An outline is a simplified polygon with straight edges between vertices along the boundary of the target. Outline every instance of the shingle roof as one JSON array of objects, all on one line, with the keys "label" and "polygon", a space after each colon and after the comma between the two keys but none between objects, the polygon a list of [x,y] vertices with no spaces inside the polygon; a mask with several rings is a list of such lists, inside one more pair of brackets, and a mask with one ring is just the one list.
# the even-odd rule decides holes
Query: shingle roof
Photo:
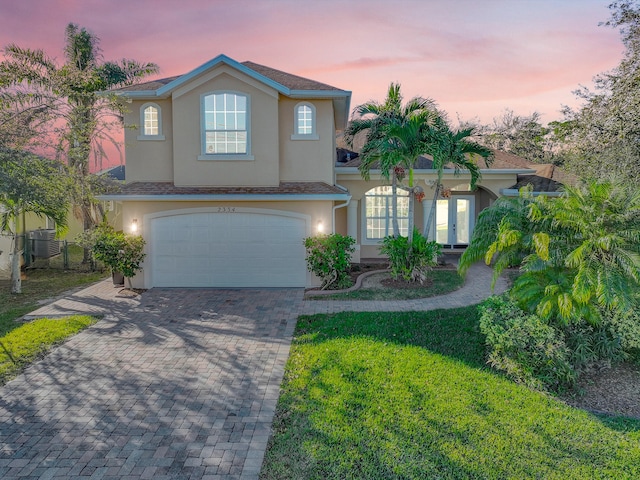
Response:
[{"label": "shingle roof", "polygon": [[120,191],[114,194],[120,195],[143,196],[183,195],[187,196],[192,195],[310,195],[328,195],[345,194],[345,191],[337,187],[321,182],[282,182],[279,186],[265,187],[240,186],[234,187],[179,187],[170,182],[133,182],[124,185]]},{"label": "shingle roof", "polygon": [[327,84],[326,84],[278,70],[249,61],[246,61],[241,64],[268,78],[292,90],[341,90]]},{"label": "shingle roof", "polygon": [[[517,169],[535,169],[534,165],[521,158],[506,152],[494,151],[494,159],[489,167],[483,158],[476,156],[475,160],[481,169],[506,169],[510,170]],[[433,169],[433,162],[432,157],[428,155],[424,155],[419,157],[414,167],[416,169],[423,169],[428,170]],[[359,167],[361,160],[359,157],[353,158],[350,161],[340,164],[339,167]],[[453,168],[453,165],[446,165],[445,168]]]},{"label": "shingle roof", "polygon": [[[249,61],[245,61],[240,63],[259,74],[284,86],[292,90],[300,90],[337,91],[342,90],[335,87],[313,80],[285,72]],[[163,78],[150,81],[120,88],[113,90],[122,92],[131,91],[154,91],[166,85],[179,78],[184,75],[178,75],[171,77]]]}]

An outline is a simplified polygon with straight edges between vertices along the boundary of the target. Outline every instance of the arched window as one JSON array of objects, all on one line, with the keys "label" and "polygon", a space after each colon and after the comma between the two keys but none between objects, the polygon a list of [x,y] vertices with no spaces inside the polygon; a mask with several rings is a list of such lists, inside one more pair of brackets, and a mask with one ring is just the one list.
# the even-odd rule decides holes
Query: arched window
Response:
[{"label": "arched window", "polygon": [[317,140],[318,138],[316,127],[316,110],[314,105],[308,102],[304,102],[296,105],[294,109],[294,133],[291,137],[292,140]]},{"label": "arched window", "polygon": [[202,96],[202,118],[203,132],[202,159],[223,159],[223,157],[238,158],[250,158],[249,109],[249,97],[244,94],[232,92],[214,92]]},{"label": "arched window", "polygon": [[164,140],[165,138],[162,132],[162,126],[161,109],[156,103],[145,103],[140,110],[140,129],[141,133],[138,137],[139,140]]},{"label": "arched window", "polygon": [[[378,241],[389,235],[393,234],[392,218],[393,206],[392,188],[389,186],[378,186],[365,193],[365,206],[366,240]],[[408,192],[399,188],[397,191],[397,209],[400,234],[406,237],[408,230],[408,213],[409,199]]]}]

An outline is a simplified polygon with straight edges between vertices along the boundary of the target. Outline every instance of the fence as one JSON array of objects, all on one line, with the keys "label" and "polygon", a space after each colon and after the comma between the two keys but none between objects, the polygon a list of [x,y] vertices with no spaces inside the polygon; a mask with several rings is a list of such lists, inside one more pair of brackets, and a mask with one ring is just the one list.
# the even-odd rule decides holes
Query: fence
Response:
[{"label": "fence", "polygon": [[85,261],[84,254],[84,248],[76,243],[65,240],[57,240],[52,236],[40,234],[38,230],[33,232],[27,232],[26,237],[27,241],[25,243],[25,235],[18,235],[17,238],[20,248],[23,252],[23,267],[27,269],[52,269],[65,270],[88,271],[103,270],[106,268],[100,262],[96,262],[92,257]]}]

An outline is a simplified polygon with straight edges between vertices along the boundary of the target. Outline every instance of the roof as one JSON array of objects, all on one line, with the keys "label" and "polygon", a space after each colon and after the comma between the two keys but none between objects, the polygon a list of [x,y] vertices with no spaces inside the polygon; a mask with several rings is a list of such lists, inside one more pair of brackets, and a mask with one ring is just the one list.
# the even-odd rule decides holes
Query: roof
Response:
[{"label": "roof", "polygon": [[212,199],[219,197],[230,200],[258,199],[263,200],[287,200],[287,196],[291,199],[322,200],[330,200],[345,199],[350,196],[343,190],[338,187],[321,182],[283,182],[276,186],[259,187],[245,186],[221,187],[182,187],[176,186],[171,182],[133,182],[125,185],[117,192],[99,197],[105,200],[139,200],[143,199],[156,200],[168,199],[175,200],[179,197],[183,200]]},{"label": "roof", "polygon": [[[525,186],[532,185],[535,192],[559,192],[563,184],[575,185],[580,180],[576,176],[568,173],[552,164],[540,164],[532,162],[513,154],[493,149],[494,155],[493,161],[489,167],[482,157],[476,157],[477,162],[481,169],[498,171],[510,170],[517,174],[517,182],[509,190],[516,191]],[[350,161],[341,161],[335,165],[338,173],[343,168],[358,168],[362,160],[356,155],[351,155]],[[433,162],[430,156],[426,155],[418,158],[414,168],[418,170],[433,170]],[[341,151],[347,152],[345,148],[337,148],[339,160]],[[447,165],[444,169],[452,169],[453,165]],[[337,145],[341,144],[340,137]],[[517,173],[518,169],[522,173]],[[378,167],[374,165],[374,169]]]},{"label": "roof", "polygon": [[[494,150],[494,159],[490,166],[486,162],[482,157],[476,156],[475,159],[478,165],[482,169],[505,170],[531,170],[535,168],[531,163],[522,158],[506,152]],[[430,170],[434,169],[432,157],[428,155],[423,155],[418,158],[413,169],[420,170]],[[339,167],[359,167],[361,163],[361,159],[356,154],[355,158],[352,156],[350,161],[340,164]],[[452,164],[447,164],[444,169],[454,169]]]},{"label": "roof", "polygon": [[272,88],[281,94],[293,98],[324,98],[333,100],[338,128],[344,128],[348,120],[351,96],[351,92],[334,87],[329,85],[252,62],[247,61],[240,63],[222,54],[185,74],[141,83],[112,90],[116,94],[131,98],[151,100],[161,98],[168,98],[174,90],[186,83],[221,65],[226,65]]},{"label": "roof", "polygon": [[110,167],[101,171],[96,174],[98,175],[105,175],[115,180],[124,181],[125,179],[125,165],[117,165],[119,166]]}]

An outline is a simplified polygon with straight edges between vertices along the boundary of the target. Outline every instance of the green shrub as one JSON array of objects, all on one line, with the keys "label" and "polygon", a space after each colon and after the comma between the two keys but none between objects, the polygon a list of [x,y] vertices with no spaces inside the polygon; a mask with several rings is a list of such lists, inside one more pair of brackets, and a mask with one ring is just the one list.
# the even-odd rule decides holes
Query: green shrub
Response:
[{"label": "green shrub", "polygon": [[128,235],[122,232],[116,232],[112,227],[103,224],[97,227],[93,234],[93,242],[92,251],[96,259],[101,261],[113,271],[122,273],[127,278],[133,277],[140,268],[140,265],[146,255],[143,253],[145,242],[141,236],[135,235]]},{"label": "green shrub", "polygon": [[620,312],[604,311],[602,315],[604,323],[611,333],[620,339],[621,348],[627,353],[639,359],[640,359],[640,312],[637,308],[624,312]]},{"label": "green shrub", "polygon": [[573,385],[578,375],[570,362],[570,352],[563,338],[562,333],[542,321],[538,316],[524,312],[514,303],[503,296],[494,296],[484,301],[480,306],[480,328],[486,339],[486,343],[490,350],[488,362],[495,368],[504,372],[514,380],[534,388],[542,389],[546,387],[553,389]]},{"label": "green shrub", "polygon": [[391,274],[394,279],[401,278],[408,282],[415,281],[422,283],[426,280],[429,271],[437,262],[437,257],[440,253],[441,249],[440,245],[434,241],[429,241],[421,235],[419,231],[415,228],[414,233],[413,244],[409,246],[407,237],[401,237],[387,236],[383,240],[380,252],[388,257],[390,264]]},{"label": "green shrub", "polygon": [[350,287],[352,282],[349,275],[351,256],[354,250],[355,240],[351,237],[336,233],[325,235],[318,235],[313,237],[309,237],[304,240],[304,245],[306,249],[306,259],[308,269],[322,280],[321,289],[342,289]]}]

